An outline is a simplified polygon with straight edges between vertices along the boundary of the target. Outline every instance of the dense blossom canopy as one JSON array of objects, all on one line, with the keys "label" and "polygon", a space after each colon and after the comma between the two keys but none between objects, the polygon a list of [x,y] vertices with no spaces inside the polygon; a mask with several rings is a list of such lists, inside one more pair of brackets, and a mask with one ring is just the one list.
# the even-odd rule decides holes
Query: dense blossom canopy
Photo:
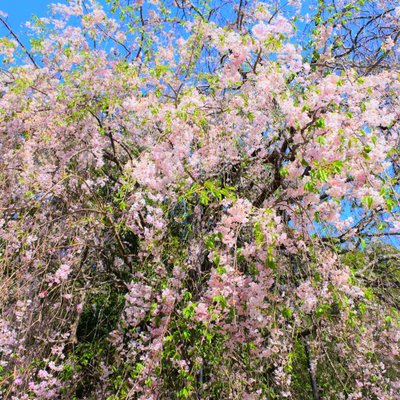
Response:
[{"label": "dense blossom canopy", "polygon": [[317,1],[310,10],[299,1],[142,1],[109,0],[102,5],[92,0],[73,0],[52,5],[47,18],[35,18],[28,24],[30,43],[15,34],[4,13],[0,13],[4,36],[0,41],[2,62],[0,91],[0,397],[13,400],[38,399],[399,399],[399,373],[398,254],[389,246],[380,247],[386,263],[377,284],[378,265],[371,251],[375,237],[386,237],[396,245],[399,232],[399,161],[400,73],[399,66],[400,8],[395,1]]}]

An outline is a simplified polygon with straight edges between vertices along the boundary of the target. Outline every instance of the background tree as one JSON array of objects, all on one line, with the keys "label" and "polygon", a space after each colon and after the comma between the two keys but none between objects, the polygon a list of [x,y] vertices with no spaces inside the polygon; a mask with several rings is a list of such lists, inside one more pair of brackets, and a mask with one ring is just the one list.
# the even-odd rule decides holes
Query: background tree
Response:
[{"label": "background tree", "polygon": [[103,6],[91,0],[53,4],[49,17],[32,19],[30,45],[18,37],[1,14],[6,35],[0,42],[4,65],[1,71],[0,124],[1,144],[0,254],[1,266],[0,317],[1,395],[7,399],[272,399],[276,398],[397,399],[399,388],[398,242],[399,228],[399,100],[398,41],[400,8],[393,2],[317,2],[308,21],[300,3],[154,1],[109,1]]}]

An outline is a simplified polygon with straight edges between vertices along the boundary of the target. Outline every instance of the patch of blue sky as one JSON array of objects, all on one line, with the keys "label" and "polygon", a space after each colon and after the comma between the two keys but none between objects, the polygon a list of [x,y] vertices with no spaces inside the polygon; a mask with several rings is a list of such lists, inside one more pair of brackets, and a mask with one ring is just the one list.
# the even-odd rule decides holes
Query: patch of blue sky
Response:
[{"label": "patch of blue sky", "polygon": [[[27,31],[24,25],[25,23],[30,20],[33,15],[40,17],[46,17],[50,7],[51,1],[47,0],[1,0],[0,5],[0,11],[1,11],[7,14],[7,20],[8,24],[12,27],[15,32],[20,35]],[[7,33],[4,27],[0,27],[0,31],[1,37]]]}]

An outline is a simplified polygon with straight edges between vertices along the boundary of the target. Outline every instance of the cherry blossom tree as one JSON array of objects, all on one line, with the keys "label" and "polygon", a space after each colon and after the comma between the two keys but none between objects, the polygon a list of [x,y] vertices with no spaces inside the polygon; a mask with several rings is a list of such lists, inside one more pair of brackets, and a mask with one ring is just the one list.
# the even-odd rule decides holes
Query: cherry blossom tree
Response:
[{"label": "cherry blossom tree", "polygon": [[4,399],[354,399],[399,399],[399,389],[399,242],[399,160],[400,72],[399,67],[400,9],[396,1],[335,0],[310,3],[270,1],[107,0],[103,5],[92,0],[72,0],[52,5],[48,17],[31,19],[26,37],[19,36],[1,12],[2,34],[0,52],[2,57],[0,107],[0,283],[0,392]]}]

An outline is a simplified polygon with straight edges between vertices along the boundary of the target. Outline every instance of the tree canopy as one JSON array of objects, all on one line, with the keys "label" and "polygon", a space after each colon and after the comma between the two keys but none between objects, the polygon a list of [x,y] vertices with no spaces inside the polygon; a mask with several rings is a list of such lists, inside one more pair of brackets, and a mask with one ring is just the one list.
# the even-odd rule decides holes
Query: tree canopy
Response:
[{"label": "tree canopy", "polygon": [[339,0],[300,1],[138,0],[72,0],[52,5],[46,18],[32,17],[25,35],[18,35],[1,11],[0,95],[0,397],[13,400],[42,399],[339,399],[398,400],[400,391],[399,240],[400,71],[399,66],[400,12],[397,1]]}]

